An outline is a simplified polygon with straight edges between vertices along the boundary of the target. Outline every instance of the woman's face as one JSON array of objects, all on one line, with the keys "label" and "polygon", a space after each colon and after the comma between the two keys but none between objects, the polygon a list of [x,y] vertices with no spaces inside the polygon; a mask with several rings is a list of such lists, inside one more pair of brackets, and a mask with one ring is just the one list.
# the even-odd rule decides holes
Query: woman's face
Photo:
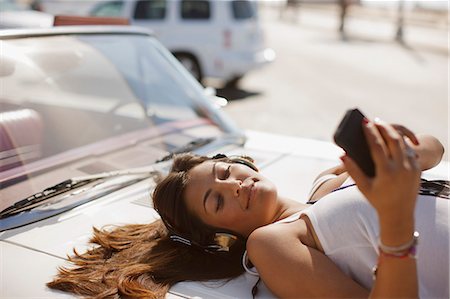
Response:
[{"label": "woman's face", "polygon": [[189,180],[185,190],[185,198],[188,209],[196,215],[205,223],[215,227],[227,229],[235,232],[247,237],[251,232],[257,228],[270,223],[274,221],[276,217],[277,203],[277,191],[274,184],[249,167],[238,163],[229,163],[218,161],[207,161],[189,170],[188,174]]}]

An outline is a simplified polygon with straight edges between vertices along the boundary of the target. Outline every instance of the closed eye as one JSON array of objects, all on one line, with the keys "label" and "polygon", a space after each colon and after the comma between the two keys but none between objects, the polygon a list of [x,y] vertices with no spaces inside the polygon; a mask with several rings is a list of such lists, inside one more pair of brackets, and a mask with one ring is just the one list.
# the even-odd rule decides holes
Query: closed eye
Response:
[{"label": "closed eye", "polygon": [[216,203],[217,201],[216,210],[215,212],[217,213],[220,210],[222,209],[224,202],[223,196],[219,195],[217,197]]},{"label": "closed eye", "polygon": [[223,180],[227,179],[230,175],[230,173],[231,163],[225,170],[220,179]]}]

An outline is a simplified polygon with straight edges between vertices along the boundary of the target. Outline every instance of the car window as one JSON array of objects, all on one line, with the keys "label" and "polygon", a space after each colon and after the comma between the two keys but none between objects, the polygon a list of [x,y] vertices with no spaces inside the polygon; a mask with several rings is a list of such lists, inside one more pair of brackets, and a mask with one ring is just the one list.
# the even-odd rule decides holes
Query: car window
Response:
[{"label": "car window", "polygon": [[121,16],[124,3],[123,1],[111,1],[113,2],[109,2],[103,3],[98,6],[92,11],[91,15],[98,16],[104,16],[117,17]]},{"label": "car window", "polygon": [[[2,116],[18,123],[18,132],[0,132],[1,145],[13,149],[21,148],[22,153],[20,159],[23,164],[46,158],[87,145],[125,135],[142,136],[138,132],[159,128],[166,124],[207,119],[207,113],[213,109],[204,97],[203,91],[193,78],[188,77],[181,65],[158,43],[154,39],[144,35],[89,34],[85,35],[53,36],[33,37],[0,41],[2,52],[2,67],[0,73],[2,84],[2,95],[0,99],[0,109]],[[2,170],[17,166],[8,162]]]},{"label": "car window", "polygon": [[182,0],[181,3],[181,15],[182,19],[195,20],[205,20],[210,19],[211,12],[210,11],[210,3],[209,1],[199,0]]},{"label": "car window", "polygon": [[256,9],[253,4],[249,1],[245,0],[235,0],[237,1],[232,1],[231,3],[233,18],[239,20],[252,18],[256,16]]},{"label": "car window", "polygon": [[10,0],[1,0],[0,3],[0,12],[9,11],[16,11],[23,10],[27,7],[22,3],[20,4]]},{"label": "car window", "polygon": [[138,20],[153,19],[164,19],[166,15],[166,1],[164,0],[141,0],[136,3],[136,6],[134,14],[134,19]]}]

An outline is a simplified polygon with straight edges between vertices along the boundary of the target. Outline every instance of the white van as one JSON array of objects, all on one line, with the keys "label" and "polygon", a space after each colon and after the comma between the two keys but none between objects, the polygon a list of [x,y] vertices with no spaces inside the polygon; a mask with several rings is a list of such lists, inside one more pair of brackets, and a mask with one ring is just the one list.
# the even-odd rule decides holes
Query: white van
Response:
[{"label": "white van", "polygon": [[97,16],[114,16],[128,18],[133,25],[151,28],[160,41],[174,54],[191,73],[194,77],[200,81],[204,78],[213,78],[220,79],[228,83],[235,83],[247,72],[274,60],[275,52],[271,49],[264,46],[263,32],[258,20],[257,2],[245,0],[112,0],[100,3],[93,8],[90,14]]}]

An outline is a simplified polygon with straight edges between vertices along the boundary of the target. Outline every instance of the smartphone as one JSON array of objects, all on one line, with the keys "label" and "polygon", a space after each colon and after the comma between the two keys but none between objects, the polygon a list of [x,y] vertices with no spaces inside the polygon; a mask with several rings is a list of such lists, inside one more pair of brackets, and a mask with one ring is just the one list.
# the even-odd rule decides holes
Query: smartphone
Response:
[{"label": "smartphone", "polygon": [[334,135],[334,140],[337,145],[344,149],[348,156],[353,159],[364,172],[367,176],[373,177],[375,174],[375,167],[363,130],[363,119],[366,117],[357,109],[352,109],[347,111],[339,125]]}]

